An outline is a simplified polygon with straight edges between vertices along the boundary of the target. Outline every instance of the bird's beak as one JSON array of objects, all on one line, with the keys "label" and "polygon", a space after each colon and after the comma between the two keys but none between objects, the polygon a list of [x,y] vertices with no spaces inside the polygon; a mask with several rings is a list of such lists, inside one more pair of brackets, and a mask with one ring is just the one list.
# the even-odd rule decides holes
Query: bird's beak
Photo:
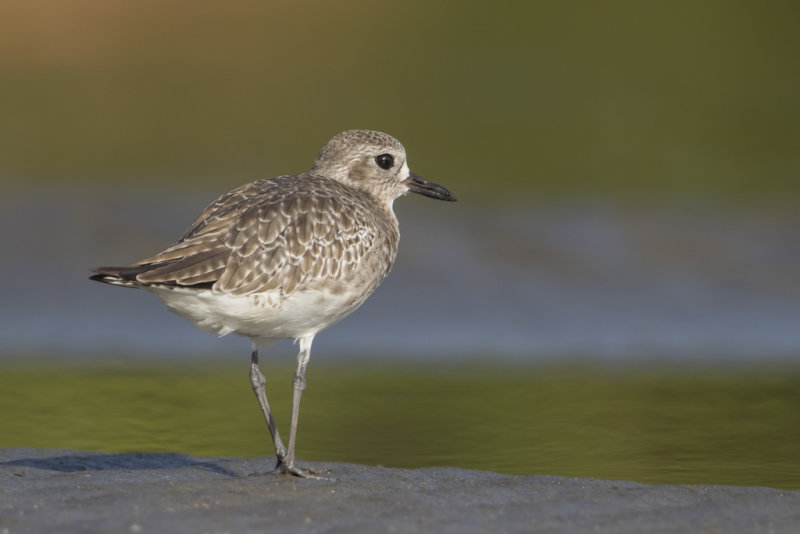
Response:
[{"label": "bird's beak", "polygon": [[411,192],[417,193],[422,195],[440,200],[449,201],[456,201],[456,197],[448,190],[444,187],[426,180],[420,176],[410,172],[408,178],[404,182],[408,187]]}]

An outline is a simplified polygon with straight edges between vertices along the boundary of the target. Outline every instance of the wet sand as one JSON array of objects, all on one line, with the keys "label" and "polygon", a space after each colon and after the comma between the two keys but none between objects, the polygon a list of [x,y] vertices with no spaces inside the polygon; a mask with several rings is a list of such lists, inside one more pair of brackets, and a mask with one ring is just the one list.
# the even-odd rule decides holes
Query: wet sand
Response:
[{"label": "wet sand", "polygon": [[657,486],[626,482],[547,476],[513,476],[451,468],[401,469],[334,463],[303,463],[335,478],[321,481],[262,474],[274,464],[273,458],[242,459],[197,457],[180,454],[114,454],[66,450],[4,449],[0,451],[0,534],[31,532],[143,532],[198,533],[300,532],[304,533],[419,532],[658,532],[795,533],[800,531],[800,490],[723,486]]}]

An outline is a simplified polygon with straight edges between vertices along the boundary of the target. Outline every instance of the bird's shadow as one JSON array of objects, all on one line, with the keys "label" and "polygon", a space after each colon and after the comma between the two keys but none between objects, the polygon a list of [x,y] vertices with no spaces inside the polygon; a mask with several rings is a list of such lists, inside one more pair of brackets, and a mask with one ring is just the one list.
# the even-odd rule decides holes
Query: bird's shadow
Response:
[{"label": "bird's shadow", "polygon": [[237,478],[241,475],[233,471],[210,461],[200,461],[187,455],[175,453],[123,453],[107,454],[99,453],[80,455],[66,455],[43,458],[24,458],[0,462],[0,466],[19,467],[28,467],[36,469],[57,471],[65,473],[87,471],[174,469],[188,467],[197,467],[226,476]]}]

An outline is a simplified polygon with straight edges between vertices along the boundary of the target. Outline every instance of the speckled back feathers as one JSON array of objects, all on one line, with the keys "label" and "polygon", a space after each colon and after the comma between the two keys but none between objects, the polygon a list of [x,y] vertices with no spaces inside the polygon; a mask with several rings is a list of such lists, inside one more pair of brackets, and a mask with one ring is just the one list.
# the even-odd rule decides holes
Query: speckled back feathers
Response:
[{"label": "speckled back feathers", "polygon": [[[396,254],[399,235],[394,217],[377,208],[368,197],[327,178],[307,174],[259,180],[228,193],[207,207],[177,243],[156,255],[136,263],[131,269],[118,271],[120,277],[134,283],[185,286],[210,287],[215,291],[240,295],[278,290],[283,297],[323,281],[348,283],[360,269],[368,269],[375,286],[387,275]],[[370,260],[370,251],[378,254]]]}]

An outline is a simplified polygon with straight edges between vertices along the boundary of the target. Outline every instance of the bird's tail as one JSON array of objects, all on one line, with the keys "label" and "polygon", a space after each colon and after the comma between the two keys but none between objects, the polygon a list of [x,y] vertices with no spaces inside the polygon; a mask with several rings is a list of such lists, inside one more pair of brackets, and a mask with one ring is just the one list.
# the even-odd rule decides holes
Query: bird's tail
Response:
[{"label": "bird's tail", "polygon": [[104,266],[102,267],[95,267],[90,270],[96,274],[89,277],[90,280],[126,287],[142,287],[143,284],[137,280],[136,276],[144,270],[139,266],[126,266],[122,267]]}]

